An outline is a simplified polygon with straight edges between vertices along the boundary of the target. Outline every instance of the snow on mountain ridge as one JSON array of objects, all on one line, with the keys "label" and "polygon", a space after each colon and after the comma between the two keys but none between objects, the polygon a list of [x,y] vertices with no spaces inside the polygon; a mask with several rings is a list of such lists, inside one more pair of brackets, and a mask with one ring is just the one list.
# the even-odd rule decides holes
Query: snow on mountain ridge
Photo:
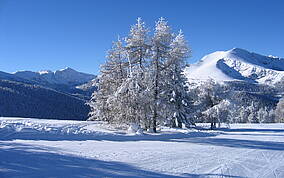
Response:
[{"label": "snow on mountain ridge", "polygon": [[185,73],[188,79],[193,80],[206,80],[210,78],[213,78],[217,80],[224,81],[228,80],[232,80],[233,79],[227,76],[215,66],[218,60],[224,58],[227,52],[223,51],[218,51],[213,53],[212,53],[203,57],[198,63],[194,64],[189,67],[185,69]]},{"label": "snow on mountain ridge", "polygon": [[80,84],[85,83],[95,78],[95,75],[79,72],[71,68],[67,67],[67,68],[59,70],[53,71],[55,72],[48,70],[43,70],[38,72],[26,71],[18,71],[14,73],[14,75],[25,79],[38,81],[51,83],[52,84]]},{"label": "snow on mountain ridge", "polygon": [[49,70],[44,70],[37,72],[41,75],[51,73],[53,72]]},{"label": "snow on mountain ridge", "polygon": [[260,55],[255,53],[249,52],[243,49],[238,48],[234,48],[227,51],[218,51],[205,56],[197,64],[193,64],[185,70],[185,74],[189,80],[206,80],[211,78],[217,81],[223,81],[242,80],[255,83],[269,84],[273,84],[281,80],[284,76],[284,59],[282,58],[272,57]]},{"label": "snow on mountain ridge", "polygon": [[233,48],[233,49],[228,51],[228,58],[234,58],[241,61],[249,63],[253,65],[254,65],[265,68],[270,69],[282,71],[284,71],[284,59],[282,58],[268,56],[261,55],[256,53],[250,52],[243,49],[237,48]]}]

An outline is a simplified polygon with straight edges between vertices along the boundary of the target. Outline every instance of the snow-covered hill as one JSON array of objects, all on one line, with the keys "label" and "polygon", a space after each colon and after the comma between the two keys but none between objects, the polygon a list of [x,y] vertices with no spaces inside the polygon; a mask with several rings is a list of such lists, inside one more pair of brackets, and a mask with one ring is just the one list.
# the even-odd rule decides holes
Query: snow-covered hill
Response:
[{"label": "snow-covered hill", "polygon": [[284,76],[284,59],[272,56],[265,56],[261,55],[238,48],[235,48],[228,51],[218,51],[205,56],[196,64],[191,65],[190,67],[186,68],[185,73],[188,79],[193,81],[196,80],[204,80],[212,78],[217,81],[228,81],[237,80],[246,81],[254,83],[267,84],[274,84],[280,81]]},{"label": "snow-covered hill", "polygon": [[280,178],[284,176],[284,124],[233,124],[230,129],[222,129],[214,131],[189,129],[177,129],[163,128],[157,133],[138,135],[129,134],[124,130],[118,129],[97,121],[67,121],[39,119],[5,118],[0,118],[0,177],[100,177],[153,177],[157,178],[168,177],[246,177]]},{"label": "snow-covered hill", "polygon": [[52,84],[77,85],[83,84],[88,82],[96,77],[95,75],[79,72],[71,68],[67,67],[67,68],[53,72],[48,70],[46,71],[33,72],[31,71],[19,71],[14,73],[15,76],[30,80],[39,82],[43,83],[44,82]]}]

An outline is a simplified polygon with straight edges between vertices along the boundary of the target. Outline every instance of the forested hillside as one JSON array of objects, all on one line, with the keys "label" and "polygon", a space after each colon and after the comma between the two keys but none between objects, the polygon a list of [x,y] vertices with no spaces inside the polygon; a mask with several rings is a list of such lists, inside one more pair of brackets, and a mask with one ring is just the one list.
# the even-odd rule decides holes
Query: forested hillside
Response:
[{"label": "forested hillside", "polygon": [[81,120],[86,120],[88,116],[89,108],[85,103],[85,100],[80,99],[70,95],[66,94],[50,89],[36,85],[32,85],[13,81],[4,80],[0,80],[0,116],[21,117],[43,118],[58,119]]}]

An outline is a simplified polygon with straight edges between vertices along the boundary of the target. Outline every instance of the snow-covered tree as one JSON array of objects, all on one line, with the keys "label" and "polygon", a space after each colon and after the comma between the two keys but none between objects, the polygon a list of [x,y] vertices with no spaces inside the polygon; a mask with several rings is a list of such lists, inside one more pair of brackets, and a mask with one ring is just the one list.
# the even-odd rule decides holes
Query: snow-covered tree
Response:
[{"label": "snow-covered tree", "polygon": [[227,89],[226,90],[226,85],[221,84],[211,79],[208,80],[194,87],[190,90],[190,95],[192,99],[191,110],[192,114],[191,115],[192,118],[197,118],[199,123],[200,122],[207,122],[211,123],[211,129],[217,128],[216,127],[216,123],[221,122],[230,122],[230,119],[232,114],[228,109],[234,105],[228,100],[226,100],[224,94]]},{"label": "snow-covered tree", "polygon": [[258,117],[258,106],[254,103],[256,102],[252,102],[250,106],[248,106],[249,113],[248,118],[248,122],[251,123],[259,123],[260,121]]},{"label": "snow-covered tree", "polygon": [[109,102],[110,96],[112,96],[114,92],[118,89],[125,79],[127,72],[125,68],[129,65],[126,60],[125,52],[122,41],[119,38],[118,41],[113,43],[112,49],[108,51],[107,60],[105,64],[101,66],[101,73],[98,77],[97,83],[96,83],[98,90],[93,93],[91,100],[89,104],[91,108],[90,116],[89,120],[97,119],[98,118],[102,120],[111,121],[115,116],[112,114],[116,111],[110,106],[111,103]]},{"label": "snow-covered tree", "polygon": [[125,41],[127,42],[125,47],[129,65],[128,69],[128,73],[126,82],[121,86],[124,92],[119,92],[121,102],[122,101],[127,101],[121,110],[125,110],[124,113],[128,113],[127,116],[131,116],[134,120],[132,118],[132,122],[136,122],[136,124],[142,124],[146,127],[148,127],[149,118],[145,112],[149,112],[147,105],[149,104],[146,98],[148,93],[144,92],[147,90],[147,83],[146,81],[148,73],[148,67],[150,63],[149,58],[150,60],[150,48],[151,50],[150,42],[149,29],[145,25],[141,18],[138,18],[136,24],[132,26],[129,34]]},{"label": "snow-covered tree", "polygon": [[258,118],[260,123],[271,123],[275,122],[274,115],[274,111],[273,109],[269,110],[267,107],[263,107],[259,109],[257,115]]},{"label": "snow-covered tree", "polygon": [[247,123],[249,122],[248,118],[250,114],[251,111],[247,108],[249,107],[243,106],[241,106],[239,110],[239,117],[240,119],[234,123]]},{"label": "snow-covered tree", "polygon": [[[201,89],[205,103],[207,109],[203,113],[211,124],[211,129],[216,128],[216,124],[218,120],[217,113],[218,108],[217,105],[221,103],[222,99],[217,92],[220,91],[220,84],[215,81],[211,79],[204,84],[202,90]],[[212,114],[215,112],[217,114]]]},{"label": "snow-covered tree", "polygon": [[280,122],[283,123],[284,121],[284,98],[281,98],[278,103],[275,111],[276,122]]},{"label": "snow-covered tree", "polygon": [[152,94],[152,103],[151,105],[153,114],[152,121],[152,128],[155,133],[156,131],[158,118],[164,118],[164,115],[158,115],[163,113],[158,111],[160,110],[161,111],[166,108],[166,105],[168,101],[166,97],[162,96],[166,94],[166,92],[165,87],[166,87],[164,78],[168,77],[164,75],[163,74],[163,73],[167,66],[166,67],[166,62],[169,58],[169,53],[170,45],[173,39],[173,34],[172,36],[171,30],[164,18],[160,18],[156,23],[156,25],[154,35],[152,39],[151,50],[152,54],[151,58],[152,58],[150,67],[150,71],[149,71],[153,77],[152,80],[152,86],[150,86]]},{"label": "snow-covered tree", "polygon": [[148,34],[149,30],[145,25],[141,18],[138,18],[136,24],[132,26],[129,34],[126,38],[126,46],[125,48],[127,52],[128,61],[129,63],[129,75],[132,75],[132,70],[136,70],[143,75],[143,71],[145,70],[145,67],[147,67],[148,61],[147,61],[150,55],[150,38]]},{"label": "snow-covered tree", "polygon": [[97,118],[112,122],[129,123],[135,123],[147,129],[153,130],[155,133],[158,124],[164,124],[175,119],[180,127],[182,122],[187,122],[186,115],[188,105],[186,99],[187,91],[185,85],[185,80],[182,71],[185,66],[185,61],[188,56],[190,51],[182,33],[174,35],[171,30],[165,19],[161,18],[157,21],[155,26],[154,35],[150,36],[149,31],[142,19],[138,18],[137,23],[132,26],[129,34],[125,39],[124,43],[119,40],[109,52],[106,63],[101,70],[101,74],[98,81],[98,90],[93,95],[90,105],[92,109],[91,118]]},{"label": "snow-covered tree", "polygon": [[267,115],[269,115],[267,123],[275,123],[276,122],[276,118],[275,111],[276,110],[272,109],[270,111],[269,109],[269,114]]},{"label": "snow-covered tree", "polygon": [[166,70],[166,75],[168,75],[167,80],[168,78],[168,95],[170,103],[170,108],[168,109],[171,113],[172,120],[171,121],[173,127],[182,127],[182,123],[189,124],[193,122],[188,119],[189,107],[188,94],[188,90],[186,86],[186,82],[187,80],[183,74],[183,70],[186,64],[185,60],[188,56],[190,54],[190,50],[181,30],[175,37],[170,45],[169,55],[169,59],[166,64],[168,66]]}]

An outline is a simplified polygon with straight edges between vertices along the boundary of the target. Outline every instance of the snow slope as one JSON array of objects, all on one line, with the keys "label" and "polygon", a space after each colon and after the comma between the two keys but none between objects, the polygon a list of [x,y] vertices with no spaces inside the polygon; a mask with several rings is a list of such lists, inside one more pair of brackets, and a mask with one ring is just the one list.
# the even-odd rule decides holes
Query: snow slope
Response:
[{"label": "snow slope", "polygon": [[284,77],[284,59],[276,57],[270,56],[264,56],[254,53],[239,48],[235,48],[227,51],[218,51],[205,56],[196,64],[191,65],[190,67],[186,68],[185,73],[188,79],[195,81],[196,80],[206,80],[211,78],[217,81],[225,81],[240,80],[247,81],[255,83],[268,84],[274,84],[279,81]]},{"label": "snow slope", "polygon": [[176,129],[163,128],[160,132],[156,134],[134,135],[107,125],[102,122],[48,120],[12,118],[0,118],[0,177],[265,177],[269,178],[278,177],[284,177],[284,124],[241,124],[231,125],[231,129],[221,129],[216,131]]},{"label": "snow slope", "polygon": [[36,81],[39,82],[45,82],[53,84],[70,84],[77,85],[81,84],[86,83],[95,78],[95,75],[78,72],[75,70],[71,68],[67,67],[67,68],[53,72],[48,70],[46,71],[33,72],[31,71],[19,71],[14,73],[15,76],[30,80]]}]

